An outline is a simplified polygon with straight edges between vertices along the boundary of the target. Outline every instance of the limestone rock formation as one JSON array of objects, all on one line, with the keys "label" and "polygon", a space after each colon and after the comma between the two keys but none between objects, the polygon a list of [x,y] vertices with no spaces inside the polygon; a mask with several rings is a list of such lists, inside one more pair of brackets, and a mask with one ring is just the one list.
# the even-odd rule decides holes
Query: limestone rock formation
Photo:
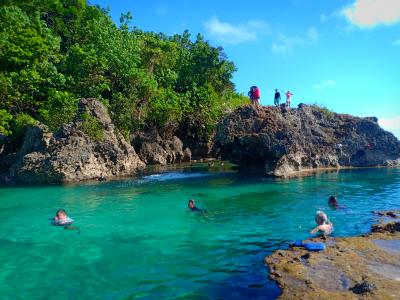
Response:
[{"label": "limestone rock formation", "polygon": [[147,164],[155,164],[164,165],[183,162],[189,162],[191,159],[191,152],[189,148],[184,148],[182,141],[178,137],[174,136],[170,138],[165,139],[161,138],[156,130],[151,131],[146,133],[139,133],[131,136],[131,142],[133,146],[134,146],[141,159]]},{"label": "limestone rock formation", "polygon": [[102,132],[102,136],[98,141],[87,134],[83,128],[84,119],[77,119],[75,122],[63,125],[60,131],[55,134],[51,133],[46,126],[41,124],[28,127],[24,135],[22,146],[17,153],[10,153],[0,158],[0,165],[3,171],[3,178],[20,183],[38,183],[71,182],[108,177],[131,175],[144,168],[145,164],[140,160],[133,147],[125,141],[122,135],[116,132],[106,108],[96,99],[80,99],[79,113],[80,117],[85,114],[94,117]]},{"label": "limestone rock formation", "polygon": [[215,140],[215,144],[223,158],[239,165],[240,170],[254,170],[277,176],[293,176],[305,171],[327,168],[354,167],[366,167],[383,165],[392,166],[398,165],[400,154],[400,143],[393,134],[385,131],[378,125],[376,117],[362,118],[344,114],[337,114],[320,107],[301,104],[298,109],[289,109],[274,107],[257,107],[248,106],[242,107],[227,116],[218,124]]}]

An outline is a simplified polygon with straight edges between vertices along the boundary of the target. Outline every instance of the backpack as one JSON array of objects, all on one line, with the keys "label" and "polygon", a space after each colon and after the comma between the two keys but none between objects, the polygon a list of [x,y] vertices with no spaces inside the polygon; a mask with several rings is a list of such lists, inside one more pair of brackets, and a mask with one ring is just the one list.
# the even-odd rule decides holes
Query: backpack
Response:
[{"label": "backpack", "polygon": [[255,86],[254,89],[254,90],[253,94],[255,99],[261,98],[260,97],[260,92],[259,88]]}]

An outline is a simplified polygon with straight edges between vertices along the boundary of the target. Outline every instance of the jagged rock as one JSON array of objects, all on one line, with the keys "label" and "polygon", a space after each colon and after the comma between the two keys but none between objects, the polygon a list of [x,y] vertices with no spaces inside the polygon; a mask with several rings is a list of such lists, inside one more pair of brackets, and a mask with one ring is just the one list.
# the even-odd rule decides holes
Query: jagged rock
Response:
[{"label": "jagged rock", "polygon": [[393,164],[400,156],[400,143],[395,136],[379,127],[375,117],[361,118],[343,114],[337,114],[316,106],[301,104],[298,109],[292,109],[288,110],[275,107],[259,107],[247,106],[239,108],[227,116],[218,124],[215,139],[215,145],[219,150],[223,158],[239,165],[239,169],[259,171],[277,176],[290,176],[299,174],[303,171],[328,168],[353,167],[364,167]]},{"label": "jagged rock", "polygon": [[191,153],[190,149],[186,148],[184,149],[182,141],[178,137],[174,136],[169,139],[164,139],[159,136],[157,130],[152,130],[146,133],[135,134],[131,138],[131,142],[134,146],[138,153],[141,159],[147,164],[158,164],[163,165],[183,162],[187,162],[191,160]]},{"label": "jagged rock", "polygon": [[392,167],[399,167],[400,165],[400,157],[399,159],[393,160],[386,160],[383,164],[383,166]]},{"label": "jagged rock", "polygon": [[376,285],[367,281],[363,281],[363,282],[357,284],[351,288],[350,289],[353,293],[358,294],[362,294],[369,293],[373,292],[376,288]]},{"label": "jagged rock", "polygon": [[192,154],[190,149],[189,148],[185,148],[183,152],[183,161],[190,162],[192,159]]},{"label": "jagged rock", "polygon": [[133,147],[125,141],[122,135],[116,132],[106,109],[97,99],[80,99],[79,112],[88,114],[96,118],[101,126],[105,138],[96,141],[89,137],[82,129],[82,120],[78,119],[72,123],[63,125],[60,131],[56,134],[51,133],[45,125],[41,124],[28,127],[25,133],[22,146],[18,152],[4,157],[0,161],[6,161],[11,162],[8,172],[4,177],[17,182],[28,183],[72,182],[92,179],[131,175],[144,168],[145,164],[140,160]]},{"label": "jagged rock", "polygon": [[7,137],[5,135],[1,134],[0,135],[0,155],[1,155],[4,149],[4,144],[6,143]]},{"label": "jagged rock", "polygon": [[391,232],[393,233],[397,231],[398,232],[400,232],[400,223],[398,222],[390,222],[386,223],[381,223],[372,225],[371,230],[373,232]]},{"label": "jagged rock", "polygon": [[395,218],[400,218],[400,210],[384,210],[380,211],[373,211],[373,213],[378,215],[380,216],[392,218],[397,219]]}]

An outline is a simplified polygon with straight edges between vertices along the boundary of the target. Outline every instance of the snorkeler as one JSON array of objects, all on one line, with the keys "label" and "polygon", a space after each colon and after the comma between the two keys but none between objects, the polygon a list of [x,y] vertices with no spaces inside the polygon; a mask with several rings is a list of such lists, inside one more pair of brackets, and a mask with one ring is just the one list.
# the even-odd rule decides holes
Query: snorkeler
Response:
[{"label": "snorkeler", "polygon": [[205,212],[202,210],[204,209],[201,209],[197,207],[196,207],[195,203],[193,199],[190,199],[188,202],[188,207],[192,212],[196,212],[197,211],[201,213]]},{"label": "snorkeler", "polygon": [[59,209],[58,211],[57,209],[56,216],[52,219],[53,221],[53,225],[61,226],[73,224],[74,220],[68,217],[65,210],[63,209]]},{"label": "snorkeler", "polygon": [[325,236],[331,234],[333,230],[333,223],[331,222],[330,221],[325,213],[321,211],[317,211],[315,218],[315,222],[319,225],[309,232],[312,234],[314,234],[320,232],[321,234]]}]

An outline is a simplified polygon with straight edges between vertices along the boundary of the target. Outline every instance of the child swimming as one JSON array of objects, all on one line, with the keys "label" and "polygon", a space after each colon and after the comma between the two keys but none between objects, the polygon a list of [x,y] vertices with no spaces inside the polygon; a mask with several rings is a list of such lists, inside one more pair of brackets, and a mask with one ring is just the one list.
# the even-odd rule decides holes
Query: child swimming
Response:
[{"label": "child swimming", "polygon": [[321,211],[317,211],[315,218],[315,222],[316,222],[318,226],[314,228],[314,229],[309,232],[312,234],[314,234],[320,232],[323,236],[328,235],[332,233],[333,229],[333,223],[331,222],[330,221],[325,213]]},{"label": "child swimming", "polygon": [[56,225],[60,225],[60,226],[72,224],[74,220],[68,217],[65,210],[63,209],[59,209],[58,211],[57,209],[56,215],[53,219],[53,224]]}]

